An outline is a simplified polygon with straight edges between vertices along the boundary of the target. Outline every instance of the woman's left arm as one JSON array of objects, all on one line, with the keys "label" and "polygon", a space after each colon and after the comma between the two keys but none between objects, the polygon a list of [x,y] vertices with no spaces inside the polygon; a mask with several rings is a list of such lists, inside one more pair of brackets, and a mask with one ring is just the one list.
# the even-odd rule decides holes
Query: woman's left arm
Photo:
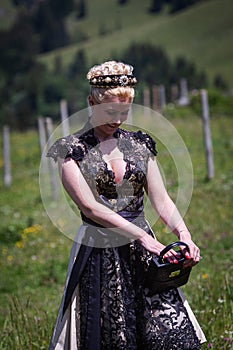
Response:
[{"label": "woman's left arm", "polygon": [[194,265],[199,262],[200,258],[200,251],[196,244],[192,240],[191,235],[186,225],[177,208],[172,200],[168,194],[166,189],[155,157],[149,159],[148,166],[147,181],[147,185],[146,190],[152,206],[153,208],[158,214],[161,219],[169,228],[173,233],[177,235],[178,239],[188,244],[190,250],[190,254],[186,253],[186,257],[189,258],[188,263],[190,265]]}]

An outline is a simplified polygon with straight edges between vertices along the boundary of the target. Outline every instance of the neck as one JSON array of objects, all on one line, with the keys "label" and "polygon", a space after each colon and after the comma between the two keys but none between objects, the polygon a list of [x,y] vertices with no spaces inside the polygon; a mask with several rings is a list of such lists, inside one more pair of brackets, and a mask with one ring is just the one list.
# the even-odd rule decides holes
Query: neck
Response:
[{"label": "neck", "polygon": [[109,135],[107,135],[98,131],[99,130],[94,129],[94,133],[97,138],[99,141],[100,142],[106,141],[109,140],[114,139],[114,138],[113,134]]},{"label": "neck", "polygon": [[94,134],[98,139],[100,142],[109,140],[114,139],[115,139],[114,134],[116,130],[116,128],[114,131],[110,130],[102,130],[102,128],[97,126],[98,127],[94,127]]}]

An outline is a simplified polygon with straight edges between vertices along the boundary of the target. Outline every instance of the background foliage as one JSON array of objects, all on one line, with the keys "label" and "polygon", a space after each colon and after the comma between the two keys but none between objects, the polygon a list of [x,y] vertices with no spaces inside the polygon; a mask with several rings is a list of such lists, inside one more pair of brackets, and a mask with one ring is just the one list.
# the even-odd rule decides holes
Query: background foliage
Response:
[{"label": "background foliage", "polygon": [[[0,125],[7,124],[20,130],[36,126],[38,115],[50,116],[56,121],[59,117],[59,102],[61,98],[66,98],[70,107],[70,113],[86,107],[86,97],[88,85],[85,81],[85,75],[89,66],[97,63],[102,59],[113,59],[125,60],[134,65],[141,87],[162,84],[166,86],[169,101],[171,83],[179,83],[180,78],[185,77],[188,81],[189,88],[216,87],[221,93],[230,90],[233,80],[229,66],[232,45],[229,44],[233,33],[231,14],[233,10],[232,1],[224,0],[225,6],[218,0],[207,1],[161,0],[159,10],[152,10],[155,3],[151,1],[144,2],[136,1],[110,2],[105,0],[88,2],[83,0],[56,1],[52,0],[40,1],[34,0],[16,1],[4,0],[0,8],[2,15],[0,38]],[[136,103],[142,103],[142,92],[139,91]],[[217,35],[218,46],[212,41]],[[224,13],[219,17],[219,7]],[[211,58],[206,65],[206,57]],[[221,51],[221,60],[217,57]]]}]

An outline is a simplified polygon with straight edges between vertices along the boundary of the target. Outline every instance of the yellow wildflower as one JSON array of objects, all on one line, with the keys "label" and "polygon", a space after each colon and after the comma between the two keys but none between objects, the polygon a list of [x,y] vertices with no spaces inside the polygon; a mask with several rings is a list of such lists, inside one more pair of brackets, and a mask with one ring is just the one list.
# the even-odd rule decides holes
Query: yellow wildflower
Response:
[{"label": "yellow wildflower", "polygon": [[19,249],[25,248],[24,247],[25,243],[27,240],[27,235],[30,234],[37,234],[38,232],[42,230],[42,226],[38,224],[37,224],[30,226],[22,230],[21,235],[21,240],[20,240],[15,243],[15,246]]},{"label": "yellow wildflower", "polygon": [[6,255],[8,251],[8,248],[3,248],[2,251],[2,255]]},{"label": "yellow wildflower", "polygon": [[209,277],[208,274],[204,273],[203,275],[202,273],[202,278],[205,279],[207,279]]},{"label": "yellow wildflower", "polygon": [[31,233],[37,233],[42,230],[42,226],[38,224],[37,224],[30,226],[26,228],[23,230],[23,234],[26,234],[24,235]]},{"label": "yellow wildflower", "polygon": [[21,241],[17,241],[15,244],[15,245],[18,249],[22,249],[24,247],[24,243],[22,239]]}]

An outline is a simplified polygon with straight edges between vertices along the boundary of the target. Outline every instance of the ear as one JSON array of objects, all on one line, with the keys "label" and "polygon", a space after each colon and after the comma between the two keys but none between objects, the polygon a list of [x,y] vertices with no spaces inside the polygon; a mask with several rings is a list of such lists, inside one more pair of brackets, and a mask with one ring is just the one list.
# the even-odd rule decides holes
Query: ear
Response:
[{"label": "ear", "polygon": [[92,96],[90,95],[89,94],[88,99],[89,106],[93,106],[95,104]]}]

